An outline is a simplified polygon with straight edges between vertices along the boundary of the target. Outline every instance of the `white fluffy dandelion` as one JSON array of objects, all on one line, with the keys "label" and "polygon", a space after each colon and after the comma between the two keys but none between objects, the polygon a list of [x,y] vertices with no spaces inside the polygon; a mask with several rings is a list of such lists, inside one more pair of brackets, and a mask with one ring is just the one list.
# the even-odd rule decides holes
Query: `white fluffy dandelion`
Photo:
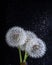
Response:
[{"label": "white fluffy dandelion", "polygon": [[32,40],[26,44],[26,51],[31,57],[36,58],[42,57],[45,53],[46,49],[46,45],[45,44],[41,39],[37,38]]},{"label": "white fluffy dandelion", "polygon": [[31,40],[38,37],[37,36],[37,35],[30,31],[26,31],[26,35],[27,37],[25,42],[24,45],[21,45],[20,48],[23,52],[24,51],[26,47],[26,45],[29,41],[30,43],[30,39]]},{"label": "white fluffy dandelion", "polygon": [[24,30],[20,27],[14,26],[16,27],[12,27],[11,30],[10,28],[6,34],[6,41],[9,46],[16,47],[20,45],[23,45],[25,42],[26,38],[26,34]]}]

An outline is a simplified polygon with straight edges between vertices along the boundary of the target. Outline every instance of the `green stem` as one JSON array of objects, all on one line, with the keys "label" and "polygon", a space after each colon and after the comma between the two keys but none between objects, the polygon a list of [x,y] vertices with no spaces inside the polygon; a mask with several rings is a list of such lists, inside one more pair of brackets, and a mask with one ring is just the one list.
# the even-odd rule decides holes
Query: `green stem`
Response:
[{"label": "green stem", "polygon": [[20,48],[18,48],[19,52],[20,59],[20,63],[22,63],[22,56]]},{"label": "green stem", "polygon": [[23,62],[26,62],[28,55],[26,51],[25,53]]}]

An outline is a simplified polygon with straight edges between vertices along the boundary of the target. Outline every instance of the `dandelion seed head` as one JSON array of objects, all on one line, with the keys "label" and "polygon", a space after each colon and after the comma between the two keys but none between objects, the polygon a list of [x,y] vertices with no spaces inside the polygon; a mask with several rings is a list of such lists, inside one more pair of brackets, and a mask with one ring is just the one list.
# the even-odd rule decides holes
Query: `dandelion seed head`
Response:
[{"label": "dandelion seed head", "polygon": [[15,26],[15,27],[10,28],[6,34],[6,41],[9,46],[16,47],[20,45],[23,45],[26,39],[26,34],[24,30],[20,27]]},{"label": "dandelion seed head", "polygon": [[46,49],[46,45],[45,44],[41,39],[37,38],[38,39],[34,39],[29,42],[28,43],[26,46],[26,51],[29,55],[30,56],[34,58],[38,58],[42,57],[45,53]]}]

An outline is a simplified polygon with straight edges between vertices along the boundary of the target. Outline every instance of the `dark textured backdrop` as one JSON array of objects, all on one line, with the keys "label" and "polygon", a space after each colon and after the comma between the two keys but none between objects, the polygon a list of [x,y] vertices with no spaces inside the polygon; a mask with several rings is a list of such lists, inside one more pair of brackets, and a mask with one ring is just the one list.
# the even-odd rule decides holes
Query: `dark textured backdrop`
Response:
[{"label": "dark textured backdrop", "polygon": [[37,59],[35,59],[28,57],[27,61],[28,65],[52,65],[52,46],[51,42],[52,38],[52,10],[51,3],[47,2],[49,1],[42,2],[38,1],[40,2],[21,2],[21,3],[15,0],[9,0],[11,1],[6,1],[8,2],[3,1],[1,6],[2,8],[1,12],[0,27],[0,57],[1,61],[0,59],[0,65],[19,65],[19,57],[18,50],[15,48],[10,47],[6,44],[5,39],[5,35],[8,29],[13,26],[20,26],[24,28],[26,30],[30,30],[36,33],[38,36],[39,37],[45,41],[47,46],[47,51],[44,57]]}]

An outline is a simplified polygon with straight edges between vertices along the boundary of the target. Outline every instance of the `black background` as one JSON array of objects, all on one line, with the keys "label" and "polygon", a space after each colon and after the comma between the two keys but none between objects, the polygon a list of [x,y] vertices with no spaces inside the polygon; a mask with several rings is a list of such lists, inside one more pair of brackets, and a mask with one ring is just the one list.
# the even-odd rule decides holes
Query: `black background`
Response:
[{"label": "black background", "polygon": [[[27,61],[28,65],[51,65],[52,63],[52,46],[51,42],[52,38],[52,7],[51,6],[52,4],[47,1],[43,2],[44,1],[40,2],[42,1],[33,2],[29,1],[30,2],[26,1],[23,1],[25,2],[21,1],[19,2],[15,0],[11,0],[7,1],[6,2],[4,1],[2,2],[0,16],[1,14],[0,21],[0,65],[19,65],[19,58],[18,49],[16,48],[9,47],[6,43],[5,39],[5,35],[8,29],[12,27],[13,26],[18,26],[22,27],[26,30],[28,30],[32,31],[37,34],[37,36],[44,40],[47,46],[47,51],[44,57],[37,59],[33,59],[35,58],[28,57]],[[23,51],[22,56],[24,53]]]}]

